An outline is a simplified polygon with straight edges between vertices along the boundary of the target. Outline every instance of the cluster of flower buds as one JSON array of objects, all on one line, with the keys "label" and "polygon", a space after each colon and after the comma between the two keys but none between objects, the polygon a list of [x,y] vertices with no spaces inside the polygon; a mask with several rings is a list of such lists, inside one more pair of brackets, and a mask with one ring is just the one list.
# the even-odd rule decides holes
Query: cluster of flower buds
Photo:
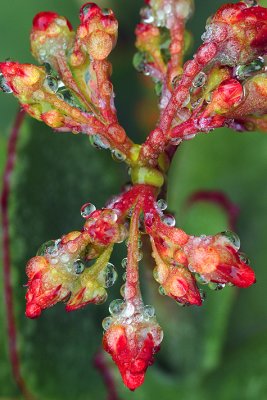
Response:
[{"label": "cluster of flower buds", "polygon": [[35,256],[28,263],[26,270],[29,280],[28,284],[26,314],[30,318],[38,317],[43,309],[50,307],[60,301],[66,301],[66,311],[71,311],[83,307],[89,303],[99,304],[105,301],[107,297],[106,289],[113,285],[117,278],[117,273],[113,264],[109,262],[114,244],[125,240],[127,233],[126,226],[117,222],[118,214],[111,209],[96,210],[90,202],[82,206],[81,213],[86,221],[82,232],[76,231],[71,232],[60,239],[43,244]]},{"label": "cluster of flower buds", "polygon": [[185,30],[185,24],[193,9],[193,0],[147,0],[145,8],[141,10],[141,22],[136,29],[138,53],[134,56],[134,63],[138,70],[153,78],[159,97],[160,117],[157,126],[142,145],[133,144],[118,121],[114,101],[113,87],[110,80],[111,66],[107,59],[116,43],[118,24],[113,12],[88,2],[80,11],[80,25],[75,33],[66,19],[52,12],[42,12],[34,18],[31,39],[32,52],[42,66],[7,61],[0,64],[2,90],[15,95],[25,110],[33,117],[44,122],[55,130],[87,133],[95,147],[109,149],[115,158],[128,164],[132,181],[119,196],[115,197],[102,209],[98,210],[89,202],[80,209],[85,222],[83,230],[72,232],[55,241],[47,242],[28,263],[26,271],[29,279],[26,300],[26,315],[31,318],[38,317],[42,311],[60,301],[66,302],[66,311],[78,309],[89,303],[101,303],[107,299],[106,289],[113,285],[117,277],[117,272],[110,259],[114,244],[126,241],[128,254],[121,264],[126,268],[125,283],[121,290],[122,299],[114,300],[110,305],[110,316],[104,319],[104,347],[118,366],[125,384],[133,391],[142,384],[147,367],[152,364],[154,354],[158,351],[163,336],[152,306],[144,305],[139,287],[139,269],[141,238],[145,234],[150,237],[153,257],[155,261],[154,277],[159,284],[159,294],[170,296],[180,305],[201,305],[203,300],[199,285],[207,285],[213,289],[220,289],[226,285],[247,287],[255,282],[255,275],[246,256],[239,252],[240,243],[236,235],[228,231],[212,236],[191,237],[177,227],[173,216],[167,212],[167,203],[161,196],[167,170],[178,144],[183,140],[192,138],[198,133],[226,125],[238,130],[250,130],[254,127],[267,131],[267,91],[264,57],[267,47],[267,10],[250,1],[222,6],[209,21],[203,37],[204,44],[198,49],[193,59],[183,64],[183,58],[190,45],[190,33]]}]

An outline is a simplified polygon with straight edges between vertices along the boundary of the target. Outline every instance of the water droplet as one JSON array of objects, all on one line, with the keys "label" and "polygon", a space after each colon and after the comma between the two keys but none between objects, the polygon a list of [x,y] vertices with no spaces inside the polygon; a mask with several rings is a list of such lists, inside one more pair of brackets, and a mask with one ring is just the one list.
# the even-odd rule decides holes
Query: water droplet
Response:
[{"label": "water droplet", "polygon": [[189,103],[191,99],[190,96],[190,94],[188,94],[188,95],[182,104],[182,107],[186,107]]},{"label": "water droplet", "polygon": [[143,312],[145,320],[149,320],[150,318],[154,317],[155,313],[155,311],[154,307],[150,305],[146,305],[143,310]]},{"label": "water droplet", "polygon": [[142,250],[141,252],[140,249],[137,256],[137,260],[138,262],[142,260],[143,256]]},{"label": "water droplet", "polygon": [[140,52],[136,52],[133,58],[133,65],[135,69],[139,72],[143,72],[145,68],[146,62],[146,58],[145,53]]},{"label": "water droplet", "polygon": [[66,263],[70,260],[70,256],[66,253],[63,253],[60,257],[60,259],[62,263]]},{"label": "water droplet", "polygon": [[124,268],[128,267],[127,266],[127,258],[126,257],[122,259],[121,266]]},{"label": "water droplet", "polygon": [[105,282],[104,286],[105,288],[109,288],[109,287],[113,286],[116,280],[118,275],[117,274],[116,270],[113,264],[112,263],[108,263],[105,269],[104,274]]},{"label": "water droplet", "polygon": [[166,293],[165,289],[161,286],[159,286],[158,290],[160,295],[166,295]]},{"label": "water droplet", "polygon": [[102,11],[102,15],[106,16],[111,15],[113,14],[112,10],[108,8],[103,8]]},{"label": "water droplet", "polygon": [[81,18],[82,16],[86,16],[89,10],[95,7],[95,4],[93,3],[87,3],[81,8],[80,13]]},{"label": "water droplet", "polygon": [[116,299],[111,302],[109,307],[109,311],[111,315],[118,315],[122,313],[126,306],[124,300],[120,299]]},{"label": "water droplet", "polygon": [[115,149],[111,151],[112,155],[112,158],[116,161],[121,162],[125,160],[126,159],[126,155],[120,152],[119,150]]},{"label": "water droplet", "polygon": [[160,199],[157,201],[157,205],[159,209],[163,211],[167,209],[167,203],[164,199]]},{"label": "water droplet", "polygon": [[154,22],[154,18],[153,14],[152,9],[148,7],[145,7],[140,10],[141,21],[144,23],[145,23],[149,24]]},{"label": "water droplet", "polygon": [[94,206],[92,203],[87,203],[85,204],[81,207],[81,215],[82,217],[87,219],[90,215],[90,214],[96,210],[95,204]]},{"label": "water droplet", "polygon": [[251,76],[255,73],[260,71],[263,70],[264,66],[265,66],[265,62],[263,57],[258,57],[258,58],[251,62],[250,64],[246,65],[241,65],[236,68],[235,73],[238,79],[243,80]]},{"label": "water droplet", "polygon": [[125,282],[126,281],[127,275],[127,274],[125,271],[122,276],[122,278]]},{"label": "water droplet", "polygon": [[167,214],[163,216],[162,220],[166,225],[170,227],[174,227],[176,223],[176,221],[174,217],[174,216],[171,215],[171,214]]},{"label": "water droplet", "polygon": [[182,302],[176,301],[176,304],[180,307],[184,307],[188,304]]},{"label": "water droplet", "polygon": [[249,6],[250,7],[257,6],[258,4],[257,0],[244,0],[248,7]]},{"label": "water droplet", "polygon": [[194,87],[197,88],[204,86],[207,80],[207,76],[204,72],[200,72],[194,79],[192,84],[193,84]]},{"label": "water droplet", "polygon": [[225,288],[226,285],[221,283],[218,283],[217,286],[216,290],[223,290],[221,289]]},{"label": "water droplet", "polygon": [[227,239],[236,250],[239,250],[240,246],[240,240],[237,234],[231,231],[225,231],[220,234]]},{"label": "water droplet", "polygon": [[36,254],[38,256],[43,256],[47,254],[51,254],[56,248],[56,243],[53,239],[42,244],[38,250]]},{"label": "water droplet", "polygon": [[206,298],[206,292],[202,291],[204,290],[199,289],[199,291],[202,302],[204,302]]},{"label": "water droplet", "polygon": [[0,89],[5,93],[12,93],[13,91],[7,83],[7,82],[2,73],[0,73]]},{"label": "water droplet", "polygon": [[134,313],[135,312],[135,308],[133,304],[129,303],[127,303],[122,312],[123,316],[127,318],[131,317]]},{"label": "water droplet", "polygon": [[126,285],[124,284],[123,284],[120,289],[120,293],[123,298],[125,295],[125,289]]},{"label": "water droplet", "polygon": [[174,76],[174,78],[172,80],[172,87],[175,89],[178,85],[182,77],[182,74]]},{"label": "water droplet", "polygon": [[240,260],[244,263],[248,265],[252,264],[251,263],[250,260],[246,254],[242,252],[240,252],[239,255]]},{"label": "water droplet", "polygon": [[98,134],[94,134],[96,135],[91,135],[89,136],[89,140],[92,146],[93,146],[98,149],[106,149],[110,148],[110,144],[109,143],[105,138]]},{"label": "water droplet", "polygon": [[199,274],[195,274],[195,278],[197,282],[203,285],[207,284],[208,282],[205,277]]},{"label": "water droplet", "polygon": [[102,322],[102,326],[105,331],[109,329],[112,324],[113,321],[111,317],[107,317],[105,318],[104,318]]},{"label": "water droplet", "polygon": [[155,84],[155,91],[157,96],[160,96],[162,92],[163,87],[163,83],[161,81],[157,81]]},{"label": "water droplet", "polygon": [[85,267],[85,266],[84,262],[80,259],[76,260],[73,264],[74,271],[76,274],[80,274],[84,271]]},{"label": "water droplet", "polygon": [[209,282],[208,287],[212,290],[217,290],[217,283],[213,282]]},{"label": "water droplet", "polygon": [[50,90],[54,93],[56,93],[58,89],[58,81],[55,77],[51,76],[47,76],[44,82],[44,85]]}]

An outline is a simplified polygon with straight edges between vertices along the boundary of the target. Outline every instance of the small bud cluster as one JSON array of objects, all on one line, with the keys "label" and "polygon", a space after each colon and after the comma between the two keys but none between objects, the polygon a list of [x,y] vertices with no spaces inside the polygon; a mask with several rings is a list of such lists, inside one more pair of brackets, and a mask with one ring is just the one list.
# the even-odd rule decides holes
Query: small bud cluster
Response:
[{"label": "small bud cluster", "polygon": [[240,241],[230,230],[213,236],[192,237],[176,226],[175,218],[167,211],[167,203],[162,197],[167,171],[178,145],[184,140],[190,140],[201,132],[207,133],[218,127],[229,126],[238,131],[258,129],[267,132],[267,80],[264,56],[267,50],[267,10],[252,0],[224,5],[208,21],[202,44],[192,59],[184,63],[184,57],[190,46],[191,35],[184,26],[194,10],[193,0],[147,0],[146,5],[141,11],[141,21],[136,30],[136,44],[138,51],[134,57],[134,64],[137,70],[152,78],[159,98],[160,117],[157,126],[151,131],[142,145],[133,143],[119,123],[115,107],[113,87],[110,79],[112,68],[107,58],[116,44],[118,23],[112,10],[104,9],[93,3],[86,3],[80,10],[80,25],[75,32],[67,19],[52,12],[41,12],[34,18],[31,36],[32,53],[41,66],[8,61],[0,63],[0,86],[3,92],[14,94],[26,112],[59,132],[83,133],[89,136],[94,147],[110,150],[113,158],[128,164],[132,183],[100,210],[91,203],[86,203],[81,210],[81,215],[85,220],[83,230],[69,233],[61,238],[44,244],[27,265],[26,315],[31,318],[38,317],[43,310],[61,301],[65,302],[67,311],[77,310],[89,303],[99,304],[107,299],[107,289],[116,282],[117,272],[110,259],[114,244],[125,241],[127,245],[127,256],[122,262],[125,283],[121,291],[122,299],[114,300],[109,306],[110,315],[103,320],[104,335],[103,345],[118,366],[124,382],[132,391],[143,383],[146,371],[159,347],[163,337],[162,331],[156,319],[154,307],[145,305],[142,299],[139,282],[139,263],[142,257],[140,248],[143,234],[149,236],[155,262],[154,277],[159,284],[159,292],[172,298],[180,305],[202,305],[203,297],[200,286],[206,285],[213,289],[222,289],[226,284],[244,288],[255,283],[255,275],[246,256],[239,252]]}]

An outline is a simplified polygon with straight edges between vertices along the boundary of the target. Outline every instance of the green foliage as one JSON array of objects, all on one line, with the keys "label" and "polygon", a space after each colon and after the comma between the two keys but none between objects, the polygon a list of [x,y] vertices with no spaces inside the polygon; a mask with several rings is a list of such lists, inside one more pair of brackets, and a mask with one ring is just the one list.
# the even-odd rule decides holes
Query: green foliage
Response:
[{"label": "green foliage", "polygon": [[[267,227],[266,221],[267,205],[266,165],[267,155],[267,138],[258,133],[236,134],[224,129],[183,144],[177,153],[169,179],[169,207],[176,212],[177,222],[191,234],[214,233],[225,230],[227,222],[223,213],[214,206],[200,203],[184,213],[183,204],[188,195],[199,189],[223,190],[241,209],[238,230],[243,248],[249,254],[257,275],[257,284],[243,291],[228,288],[220,293],[207,290],[207,300],[202,308],[181,309],[170,300],[157,295],[156,284],[145,292],[147,303],[155,304],[159,320],[165,331],[165,339],[157,362],[147,375],[145,385],[132,394],[116,378],[116,384],[123,400],[139,400],[183,398],[187,400],[207,400],[216,398],[220,400],[264,400],[266,396],[267,348],[266,291],[267,271],[265,267]],[[12,182],[12,194],[10,207],[12,250],[12,276],[19,343],[24,378],[39,400],[105,399],[105,390],[101,378],[93,366],[92,359],[101,342],[101,319],[108,314],[106,306],[89,306],[85,309],[66,315],[62,304],[45,312],[41,318],[35,321],[26,320],[24,316],[25,274],[24,270],[27,260],[35,254],[40,244],[82,226],[79,208],[88,200],[101,207],[109,196],[118,192],[127,175],[119,165],[114,164],[107,152],[98,152],[90,146],[87,138],[64,134],[55,134],[43,125],[28,119],[21,133],[15,173]],[[114,6],[122,20],[121,38],[113,59],[117,104],[122,123],[132,132],[143,132],[143,128],[137,124],[134,106],[140,98],[141,85],[130,61],[134,51],[132,43],[129,51],[128,38],[133,39],[133,31],[140,2],[131,2],[128,12],[125,5],[114,1]],[[6,39],[1,41],[0,54],[2,59],[9,57],[23,61],[31,61],[27,40],[31,20],[34,14],[42,9],[58,11],[77,23],[78,1],[27,0],[27,7],[18,0],[14,0],[12,6],[7,1],[1,5],[1,35]],[[0,387],[0,398],[20,398],[12,377],[7,351],[7,339],[4,301],[0,307]],[[14,99],[2,94],[0,98],[1,109],[0,130],[0,168],[4,163],[7,137],[17,106]],[[204,21],[223,1],[207,1],[207,7],[196,1],[197,11],[193,26],[196,39],[204,29]],[[114,264],[118,266],[122,257],[118,252]],[[135,139],[141,142],[141,135],[136,135]],[[0,278],[0,292],[4,291]]]}]

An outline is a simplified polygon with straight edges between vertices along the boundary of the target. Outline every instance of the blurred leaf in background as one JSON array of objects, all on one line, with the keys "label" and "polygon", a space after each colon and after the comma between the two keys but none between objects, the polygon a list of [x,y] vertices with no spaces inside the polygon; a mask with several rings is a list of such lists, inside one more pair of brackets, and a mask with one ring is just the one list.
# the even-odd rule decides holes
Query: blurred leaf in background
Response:
[{"label": "blurred leaf in background", "polygon": [[[267,325],[266,296],[267,273],[266,264],[267,210],[267,139],[263,134],[253,133],[239,134],[223,129],[207,135],[202,135],[182,145],[177,154],[170,172],[168,204],[176,214],[177,224],[191,234],[214,233],[227,229],[227,217],[215,205],[198,203],[185,213],[183,205],[188,196],[197,190],[220,190],[227,194],[241,209],[237,229],[243,248],[249,255],[257,275],[257,285],[242,291],[229,288],[219,292],[208,291],[204,307],[181,309],[173,302],[158,295],[156,285],[142,285],[147,304],[154,304],[165,335],[162,350],[153,368],[149,371],[144,385],[134,393],[128,392],[115,372],[116,386],[122,400],[139,400],[183,398],[187,400],[240,400],[265,400],[267,396]],[[61,304],[46,312],[36,321],[27,320],[24,315],[24,302],[25,264],[43,242],[81,227],[80,206],[89,200],[100,208],[112,194],[119,192],[121,186],[128,178],[122,166],[114,164],[108,152],[99,152],[91,147],[87,138],[65,134],[56,134],[40,123],[27,118],[20,135],[15,172],[12,178],[12,195],[10,201],[10,231],[12,242],[12,277],[20,354],[24,379],[38,400],[90,400],[106,398],[106,391],[100,375],[93,365],[93,357],[101,343],[102,335],[101,321],[107,314],[107,306],[89,306],[83,310],[67,314]],[[145,92],[143,81],[133,69],[131,60],[134,53],[134,30],[141,1],[106,0],[99,3],[114,8],[120,22],[120,37],[112,58],[113,66],[113,80],[117,95],[116,103],[121,121],[135,141],[141,142],[153,121],[151,116],[141,123],[136,119],[140,112],[140,103]],[[42,10],[53,10],[69,18],[75,27],[78,23],[78,11],[82,1],[38,0],[27,0],[26,4],[18,0],[1,3],[0,28],[1,38],[0,59],[9,58],[23,62],[33,62],[29,47],[29,32],[33,15]],[[7,347],[7,331],[4,298],[0,305],[0,399],[21,399],[12,376]],[[0,94],[0,167],[3,168],[6,156],[6,143],[18,106],[11,96]],[[214,0],[196,0],[196,14],[190,25],[195,37],[195,47],[199,44],[206,20],[224,1]],[[116,251],[113,262],[119,266],[125,247]],[[143,276],[144,280],[148,278],[150,265],[143,265]],[[119,297],[120,282],[108,299]],[[143,108],[150,99],[155,102],[154,94],[147,95]],[[0,279],[0,290],[3,294],[3,279]]]}]

